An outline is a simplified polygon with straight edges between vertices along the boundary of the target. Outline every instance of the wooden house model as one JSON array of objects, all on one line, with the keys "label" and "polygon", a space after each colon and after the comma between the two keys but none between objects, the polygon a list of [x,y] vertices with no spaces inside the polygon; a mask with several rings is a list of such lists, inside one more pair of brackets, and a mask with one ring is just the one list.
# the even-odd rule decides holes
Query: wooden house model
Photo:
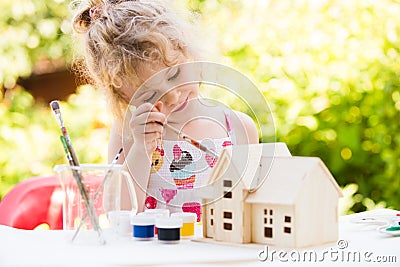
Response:
[{"label": "wooden house model", "polygon": [[292,157],[285,144],[281,143],[270,143],[268,144],[242,145],[229,147],[224,150],[210,175],[207,186],[199,193],[203,199],[203,234],[205,238],[211,238],[216,241],[239,243],[257,243],[282,247],[299,248],[319,245],[336,242],[338,238],[338,198],[342,196],[340,188],[326,166],[318,157]]}]

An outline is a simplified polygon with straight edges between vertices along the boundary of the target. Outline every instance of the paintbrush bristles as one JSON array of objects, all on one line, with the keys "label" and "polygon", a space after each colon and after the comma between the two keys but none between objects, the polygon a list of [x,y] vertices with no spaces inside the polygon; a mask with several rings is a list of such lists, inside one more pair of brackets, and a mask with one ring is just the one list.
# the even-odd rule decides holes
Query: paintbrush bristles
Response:
[{"label": "paintbrush bristles", "polygon": [[53,111],[59,110],[60,108],[59,104],[57,100],[55,100],[51,102],[50,105]]}]

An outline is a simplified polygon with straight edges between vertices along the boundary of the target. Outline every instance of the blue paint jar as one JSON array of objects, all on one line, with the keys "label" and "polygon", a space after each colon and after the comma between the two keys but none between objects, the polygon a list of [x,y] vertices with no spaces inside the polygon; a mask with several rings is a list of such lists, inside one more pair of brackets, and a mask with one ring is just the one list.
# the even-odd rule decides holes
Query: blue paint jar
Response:
[{"label": "blue paint jar", "polygon": [[138,215],[131,218],[131,222],[133,235],[133,238],[137,240],[150,240],[154,238],[155,219],[154,217],[146,216],[138,216]]},{"label": "blue paint jar", "polygon": [[[154,218],[156,220],[157,218],[164,217],[169,217],[169,213],[167,214],[163,213],[159,213],[153,212],[155,213],[144,212],[142,212],[136,215],[141,216],[145,216]],[[156,226],[155,227],[155,236],[159,235],[158,234],[158,230]]]}]

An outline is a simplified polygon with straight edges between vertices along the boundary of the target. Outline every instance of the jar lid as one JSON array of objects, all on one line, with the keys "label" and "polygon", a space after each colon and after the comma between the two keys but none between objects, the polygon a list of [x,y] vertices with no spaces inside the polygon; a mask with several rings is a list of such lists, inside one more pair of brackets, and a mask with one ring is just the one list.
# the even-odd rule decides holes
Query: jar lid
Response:
[{"label": "jar lid", "polygon": [[154,218],[166,217],[168,217],[163,214],[159,213],[155,213],[141,212],[142,213],[138,213],[137,216],[146,216]]},{"label": "jar lid", "polygon": [[128,210],[120,210],[118,213],[120,217],[132,217],[136,215],[134,211]]},{"label": "jar lid", "polygon": [[149,216],[143,216],[137,215],[132,217],[131,218],[131,224],[133,225],[144,226],[155,225],[155,217]]},{"label": "jar lid", "polygon": [[161,218],[157,218],[156,221],[156,227],[159,228],[166,228],[170,229],[177,228],[181,228],[183,225],[183,221],[181,218],[173,217],[163,217]]},{"label": "jar lid", "polygon": [[171,217],[175,217],[180,218],[183,220],[183,223],[193,223],[197,221],[197,215],[196,213],[188,212],[176,212],[171,214]]},{"label": "jar lid", "polygon": [[170,211],[167,209],[147,209],[143,212],[151,214],[161,214],[166,217],[168,217],[170,215]]}]

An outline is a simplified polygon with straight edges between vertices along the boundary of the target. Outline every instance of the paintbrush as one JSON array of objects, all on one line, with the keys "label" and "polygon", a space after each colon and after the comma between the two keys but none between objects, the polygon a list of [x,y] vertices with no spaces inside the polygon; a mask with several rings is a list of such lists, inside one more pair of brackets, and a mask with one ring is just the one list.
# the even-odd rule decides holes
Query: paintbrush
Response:
[{"label": "paintbrush", "polygon": [[[217,159],[218,159],[219,155],[205,146],[203,145],[199,142],[189,136],[178,129],[174,127],[169,124],[166,123],[162,126],[167,127],[175,133],[180,137],[194,146],[204,152],[212,156]],[[162,125],[161,122],[160,124]]]},{"label": "paintbrush", "polygon": [[[99,194],[104,186],[105,183],[109,177],[112,173],[112,169],[117,162],[123,150],[123,148],[120,148],[119,152],[117,153],[112,162],[107,172],[102,181],[102,182],[97,189],[95,193],[93,198],[93,202],[95,202],[96,201]],[[74,235],[72,239],[73,242],[74,240],[78,234],[84,222],[88,215],[88,213],[85,213]]]},{"label": "paintbrush", "polygon": [[79,167],[79,163],[74,150],[68,133],[65,126],[61,113],[60,107],[58,101],[51,101],[50,105],[55,116],[59,124],[61,131],[62,135],[60,137],[69,163],[71,167],[73,175],[77,183],[78,188],[83,199],[87,211],[94,229],[96,230],[100,239],[103,244],[104,240],[102,239],[101,230],[94,208],[89,198],[87,190],[82,180],[81,174],[79,172],[75,167]]}]

